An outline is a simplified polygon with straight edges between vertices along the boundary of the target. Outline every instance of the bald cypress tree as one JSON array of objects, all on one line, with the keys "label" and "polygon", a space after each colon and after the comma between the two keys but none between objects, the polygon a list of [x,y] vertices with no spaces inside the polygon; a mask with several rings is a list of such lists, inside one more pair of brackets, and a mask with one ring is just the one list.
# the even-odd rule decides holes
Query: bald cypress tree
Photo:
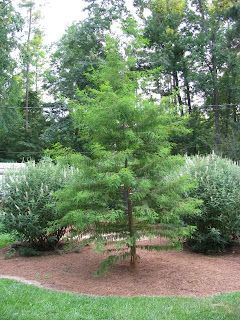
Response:
[{"label": "bald cypress tree", "polygon": [[137,243],[142,237],[162,235],[169,238],[166,249],[174,248],[179,245],[179,240],[185,233],[189,234],[191,227],[182,226],[181,215],[194,214],[197,210],[197,201],[190,199],[184,199],[183,194],[193,186],[188,177],[175,175],[173,171],[183,164],[181,157],[171,155],[171,145],[169,138],[173,129],[180,132],[184,131],[181,124],[177,124],[178,117],[172,113],[171,109],[145,99],[138,93],[138,78],[130,67],[129,62],[133,63],[132,57],[121,57],[116,40],[108,39],[106,49],[106,61],[92,77],[96,88],[78,92],[78,101],[72,105],[72,114],[80,132],[85,141],[85,151],[80,155],[74,155],[74,163],[80,169],[71,185],[59,195],[59,204],[62,210],[66,211],[64,222],[74,225],[83,233],[91,234],[91,239],[97,240],[97,246],[103,248],[110,242],[116,244],[107,249],[113,253],[102,263],[100,270],[104,271],[110,264],[119,260],[129,258],[132,266],[136,265],[137,257],[137,250],[139,246],[143,249],[163,249],[163,246],[144,246]]}]

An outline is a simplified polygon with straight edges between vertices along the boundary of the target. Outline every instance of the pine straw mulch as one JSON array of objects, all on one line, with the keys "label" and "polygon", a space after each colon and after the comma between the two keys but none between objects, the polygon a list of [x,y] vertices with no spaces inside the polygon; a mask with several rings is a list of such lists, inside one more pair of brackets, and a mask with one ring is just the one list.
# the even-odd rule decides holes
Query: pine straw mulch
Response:
[{"label": "pine straw mulch", "polygon": [[69,253],[60,255],[55,253],[37,257],[17,257],[9,259],[5,259],[4,250],[0,250],[0,276],[9,276],[16,277],[37,283],[49,288],[86,294],[101,295],[136,296],[142,295],[155,296],[161,295],[176,296],[205,296],[220,293],[236,291],[240,291],[240,251],[239,249],[228,254],[220,256],[208,256],[192,253],[185,251],[179,252],[167,251],[169,252],[159,251],[161,252],[140,250],[138,252],[141,258],[135,270],[131,269],[127,261],[116,264],[110,269],[108,273],[100,277],[96,277],[94,273],[97,269],[104,256],[95,252],[91,247],[86,247],[79,253]]}]

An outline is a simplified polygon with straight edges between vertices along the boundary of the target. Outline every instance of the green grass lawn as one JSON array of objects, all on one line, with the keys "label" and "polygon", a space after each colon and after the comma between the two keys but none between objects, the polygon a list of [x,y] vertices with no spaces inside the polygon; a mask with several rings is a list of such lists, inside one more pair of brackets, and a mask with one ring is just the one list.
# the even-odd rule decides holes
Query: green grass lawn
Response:
[{"label": "green grass lawn", "polygon": [[124,320],[158,320],[212,320],[240,320],[240,293],[235,293],[207,298],[181,298],[159,297],[134,297],[130,298],[110,297],[93,297],[50,291],[23,284],[10,280],[1,279],[0,282],[0,320],[62,320]]}]

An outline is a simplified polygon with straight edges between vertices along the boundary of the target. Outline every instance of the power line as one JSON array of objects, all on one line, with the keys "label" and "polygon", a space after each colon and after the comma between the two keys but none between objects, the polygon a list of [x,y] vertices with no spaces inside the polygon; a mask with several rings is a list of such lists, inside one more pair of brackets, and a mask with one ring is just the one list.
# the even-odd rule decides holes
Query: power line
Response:
[{"label": "power line", "polygon": [[[240,107],[240,101],[239,103],[231,104],[220,104],[214,105],[214,104],[198,106],[193,106],[192,109],[199,109],[211,107],[211,108],[216,107],[221,107],[219,108],[226,107]],[[34,110],[38,110],[47,111],[48,109],[52,110],[55,109],[59,109],[55,107],[29,107],[28,109]],[[21,108],[19,107],[8,107],[0,106],[0,108],[7,110],[12,109],[17,110]],[[61,110],[64,111],[69,111],[68,109],[66,110]],[[186,105],[181,105],[184,106],[189,107]]]},{"label": "power line", "polygon": [[214,105],[214,104],[199,106],[200,107],[194,107],[196,108],[200,108],[215,107],[230,107],[228,106],[233,107],[240,107],[240,103],[236,103],[234,104],[218,104]]},{"label": "power line", "polygon": [[[27,109],[33,109],[40,110],[40,109],[44,111],[44,110],[49,109],[55,109],[53,108],[58,109],[55,107],[30,107]],[[8,107],[0,106],[0,108],[7,110],[11,109],[18,110],[22,108],[18,107]],[[23,111],[25,110],[23,109],[22,109]]]}]

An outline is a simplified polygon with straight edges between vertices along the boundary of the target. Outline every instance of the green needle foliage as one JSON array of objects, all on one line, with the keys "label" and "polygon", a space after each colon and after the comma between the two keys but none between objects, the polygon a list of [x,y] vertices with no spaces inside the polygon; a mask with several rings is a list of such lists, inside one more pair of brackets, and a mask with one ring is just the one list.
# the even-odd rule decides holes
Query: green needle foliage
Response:
[{"label": "green needle foliage", "polygon": [[[163,235],[170,239],[166,249],[179,247],[179,239],[192,231],[191,227],[181,225],[181,215],[192,215],[197,211],[198,201],[184,198],[184,194],[194,186],[189,177],[172,174],[182,163],[182,158],[178,156],[171,156],[171,146],[169,138],[173,130],[180,133],[184,132],[184,128],[168,106],[161,106],[143,98],[138,93],[138,83],[137,75],[130,69],[134,60],[132,56],[123,58],[119,52],[117,41],[109,38],[106,47],[106,61],[92,77],[96,87],[78,93],[79,100],[72,107],[72,114],[85,142],[85,153],[73,156],[75,166],[79,168],[78,173],[72,183],[58,194],[60,208],[66,212],[64,223],[75,225],[83,233],[91,234],[93,238],[97,240],[97,246],[101,251],[110,241],[111,245],[107,247],[113,254],[100,266],[105,270],[108,265],[130,257],[131,265],[135,266],[137,259],[137,240],[145,236],[152,236]],[[157,249],[158,245],[154,247],[146,246],[145,249]]]}]

